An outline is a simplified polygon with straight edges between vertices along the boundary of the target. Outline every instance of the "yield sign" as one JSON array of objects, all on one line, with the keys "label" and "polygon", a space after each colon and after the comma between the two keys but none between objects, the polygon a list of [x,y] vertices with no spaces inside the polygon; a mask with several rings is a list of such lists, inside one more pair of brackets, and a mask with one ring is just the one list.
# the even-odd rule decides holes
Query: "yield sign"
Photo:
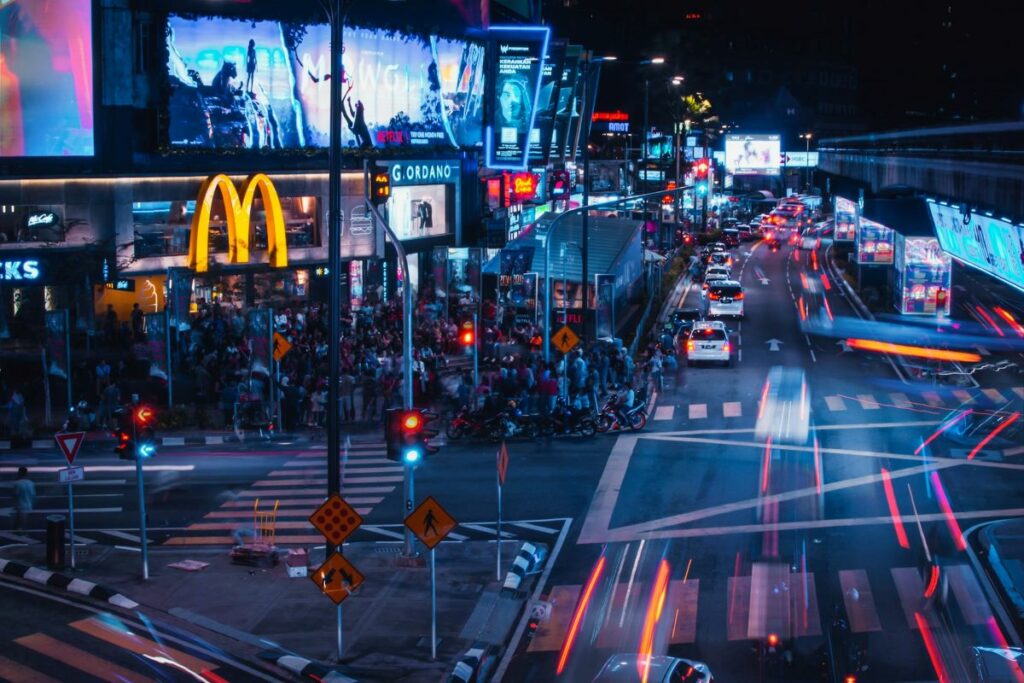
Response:
[{"label": "yield sign", "polygon": [[69,465],[72,465],[75,457],[85,437],[85,432],[74,432],[72,433],[60,433],[55,435],[55,439],[60,449],[63,453]]},{"label": "yield sign", "polygon": [[503,441],[497,455],[497,470],[499,485],[504,485],[505,480],[506,478],[509,461],[509,456],[505,442]]}]

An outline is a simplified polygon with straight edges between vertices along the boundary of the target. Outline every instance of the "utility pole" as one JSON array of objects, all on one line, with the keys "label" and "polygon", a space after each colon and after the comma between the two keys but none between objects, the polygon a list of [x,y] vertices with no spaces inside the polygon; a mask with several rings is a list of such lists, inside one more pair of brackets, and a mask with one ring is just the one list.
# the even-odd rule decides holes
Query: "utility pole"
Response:
[{"label": "utility pole", "polygon": [[[583,167],[584,171],[583,196],[582,204],[588,206],[590,200],[589,139],[589,121],[582,121],[582,113],[586,113],[589,100],[588,86],[590,78],[591,56],[589,52],[584,55],[583,109],[581,115],[580,130],[588,133],[583,136]],[[588,265],[589,211],[585,209],[582,213],[581,262],[581,284],[583,295],[583,342],[588,341],[589,327],[587,316],[588,306],[587,286],[588,282]]]},{"label": "utility pole", "polygon": [[[330,99],[328,230],[329,236],[328,250],[329,288],[328,323],[328,355],[329,359],[327,409],[327,496],[340,493],[340,439],[339,429],[340,325],[339,313],[341,306],[340,276],[341,264],[341,108],[341,88],[344,77],[342,61],[343,43],[342,29],[343,19],[342,10],[344,0],[331,0],[330,13],[330,40],[331,50],[329,95]],[[341,549],[329,545],[327,551],[328,557]]]}]

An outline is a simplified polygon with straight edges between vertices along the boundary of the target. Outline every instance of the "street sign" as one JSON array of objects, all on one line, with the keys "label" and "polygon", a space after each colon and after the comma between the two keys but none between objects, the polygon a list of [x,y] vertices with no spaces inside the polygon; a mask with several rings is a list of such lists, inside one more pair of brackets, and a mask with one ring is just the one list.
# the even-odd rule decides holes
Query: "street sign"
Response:
[{"label": "street sign", "polygon": [[552,339],[552,342],[556,348],[564,354],[567,353],[577,345],[580,340],[576,333],[567,325],[557,332]]},{"label": "street sign", "polygon": [[342,555],[338,553],[333,553],[310,578],[335,604],[339,604],[355,591],[364,581],[364,576]]},{"label": "street sign", "polygon": [[85,437],[85,432],[71,432],[69,433],[60,433],[55,435],[55,439],[60,449],[64,455],[69,465],[72,465],[75,457]]},{"label": "street sign", "polygon": [[497,455],[497,471],[499,483],[500,485],[504,485],[507,473],[509,458],[507,447],[504,441],[503,441]]},{"label": "street sign", "polygon": [[66,484],[84,480],[84,466],[72,466],[58,471],[59,477],[59,483]]},{"label": "street sign", "polygon": [[403,521],[405,525],[427,548],[431,550],[443,540],[457,525],[456,520],[445,511],[433,497],[429,496]]},{"label": "street sign", "polygon": [[363,522],[362,518],[339,494],[332,494],[309,518],[310,522],[326,539],[331,545],[341,545]]},{"label": "street sign", "polygon": [[278,362],[291,350],[292,345],[282,334],[275,332],[273,336],[273,359]]}]

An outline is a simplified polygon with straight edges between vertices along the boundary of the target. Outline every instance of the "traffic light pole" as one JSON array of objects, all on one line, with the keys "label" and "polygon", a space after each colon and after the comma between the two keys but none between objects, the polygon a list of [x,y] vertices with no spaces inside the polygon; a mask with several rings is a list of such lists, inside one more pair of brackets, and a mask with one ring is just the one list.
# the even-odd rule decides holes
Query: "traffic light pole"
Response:
[{"label": "traffic light pole", "polygon": [[[148,554],[147,521],[145,501],[143,460],[138,451],[138,438],[135,412],[133,408],[132,418],[133,446],[135,450],[134,454],[136,469],[138,503],[139,513],[139,531],[142,565],[142,580],[149,580]],[[74,543],[73,531],[72,533],[72,543]]]},{"label": "traffic light pole", "polygon": [[477,393],[479,385],[479,351],[480,337],[478,331],[478,314],[474,311],[473,316],[473,389],[472,406],[474,410],[477,406]]}]

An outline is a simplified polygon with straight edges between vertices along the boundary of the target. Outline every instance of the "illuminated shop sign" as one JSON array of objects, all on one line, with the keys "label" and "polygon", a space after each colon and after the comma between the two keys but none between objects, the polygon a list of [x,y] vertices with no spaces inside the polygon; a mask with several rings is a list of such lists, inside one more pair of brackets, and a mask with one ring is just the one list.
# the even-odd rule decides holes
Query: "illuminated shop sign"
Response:
[{"label": "illuminated shop sign", "polygon": [[0,260],[0,280],[7,281],[33,281],[39,279],[40,275],[40,266],[38,260],[15,260]]},{"label": "illuminated shop sign", "polygon": [[416,162],[398,162],[390,164],[391,184],[396,186],[444,183],[454,183],[458,181],[460,168],[459,161],[418,161]]}]

